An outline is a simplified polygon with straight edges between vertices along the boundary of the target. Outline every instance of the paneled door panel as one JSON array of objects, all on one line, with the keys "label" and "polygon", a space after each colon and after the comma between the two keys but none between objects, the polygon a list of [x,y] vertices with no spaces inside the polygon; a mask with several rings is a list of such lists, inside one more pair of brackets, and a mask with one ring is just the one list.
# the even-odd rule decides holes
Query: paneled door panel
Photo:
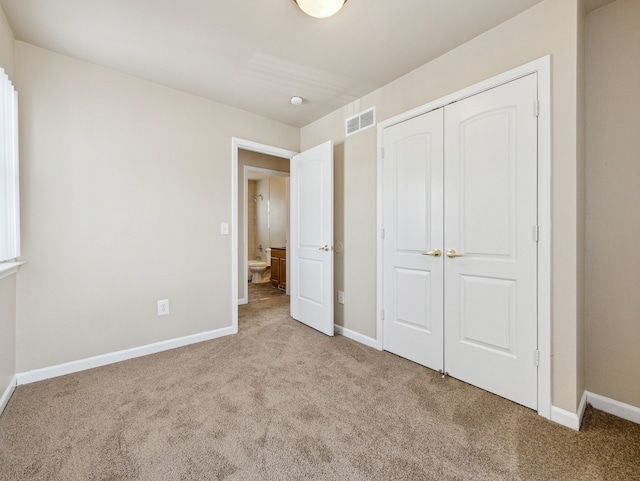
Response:
[{"label": "paneled door panel", "polygon": [[384,314],[383,348],[401,356],[436,370],[443,368],[443,256],[436,254],[443,249],[443,206],[442,202],[443,168],[443,113],[440,109],[385,129],[383,133],[384,150],[383,167],[383,218],[385,235],[383,251]]},{"label": "paneled door panel", "polygon": [[532,408],[537,408],[537,369],[533,361],[537,347],[537,244],[534,235],[537,219],[537,120],[534,107],[537,96],[536,76],[533,74],[450,105],[445,109],[445,250],[445,367],[450,375]]},{"label": "paneled door panel", "polygon": [[[460,342],[500,354],[515,356],[515,335],[517,331],[515,311],[516,301],[515,296],[516,286],[515,281],[475,276],[460,276],[460,294],[462,307],[460,314]],[[487,303],[487,299],[491,299],[492,303]]]},{"label": "paneled door panel", "polygon": [[333,147],[330,141],[292,157],[290,172],[291,192],[291,243],[289,250],[290,273],[291,317],[329,335],[334,335],[333,285]]}]

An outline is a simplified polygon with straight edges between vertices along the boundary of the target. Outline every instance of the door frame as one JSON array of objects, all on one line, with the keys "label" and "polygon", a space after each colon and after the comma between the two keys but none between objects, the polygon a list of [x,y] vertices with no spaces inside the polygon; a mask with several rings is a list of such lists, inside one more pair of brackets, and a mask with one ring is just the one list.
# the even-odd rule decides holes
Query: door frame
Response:
[{"label": "door frame", "polygon": [[539,108],[538,123],[538,204],[538,215],[539,235],[537,264],[538,268],[537,289],[538,324],[537,328],[539,357],[537,395],[538,415],[551,419],[551,246],[551,78],[551,57],[548,55],[421,106],[378,123],[377,130],[377,229],[377,328],[376,349],[383,350],[383,280],[382,276],[383,260],[382,238],[383,234],[382,197],[382,164],[383,130],[393,125],[509,82],[533,73],[537,74],[537,88]]},{"label": "door frame", "polygon": [[290,160],[297,152],[288,150],[235,137],[232,137],[231,174],[231,204],[232,208],[231,217],[231,229],[230,229],[232,248],[231,263],[232,268],[231,283],[231,292],[232,334],[238,333],[238,275],[239,269],[238,260],[239,256],[238,249],[238,227],[239,223],[238,218],[239,207],[238,196],[238,160],[239,150],[246,150],[265,154]]}]

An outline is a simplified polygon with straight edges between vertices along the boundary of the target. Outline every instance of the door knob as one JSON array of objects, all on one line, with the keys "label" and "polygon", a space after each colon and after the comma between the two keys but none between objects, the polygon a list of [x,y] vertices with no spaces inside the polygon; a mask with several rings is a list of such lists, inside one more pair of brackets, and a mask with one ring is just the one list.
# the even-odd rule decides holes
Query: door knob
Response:
[{"label": "door knob", "polygon": [[328,246],[330,245],[326,245],[324,246],[319,248],[320,251],[328,251],[332,250],[332,247]]},{"label": "door knob", "polygon": [[464,257],[464,254],[457,253],[454,249],[449,249],[446,253],[447,257],[451,258],[460,257]]},{"label": "door knob", "polygon": [[440,257],[442,253],[439,249],[436,249],[428,252],[424,252],[420,255],[425,255],[437,257]]}]

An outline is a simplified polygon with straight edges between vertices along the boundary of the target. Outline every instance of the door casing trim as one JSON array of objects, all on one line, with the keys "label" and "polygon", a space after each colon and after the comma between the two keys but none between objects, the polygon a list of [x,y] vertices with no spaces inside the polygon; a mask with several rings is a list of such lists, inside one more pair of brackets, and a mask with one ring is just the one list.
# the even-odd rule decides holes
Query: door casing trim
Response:
[{"label": "door casing trim", "polygon": [[382,154],[384,129],[452,103],[504,84],[533,73],[537,74],[537,89],[539,106],[538,125],[538,204],[538,224],[540,231],[538,246],[538,277],[537,281],[538,295],[537,305],[538,309],[538,348],[540,355],[538,370],[537,399],[538,415],[551,419],[551,241],[552,237],[551,208],[551,62],[551,55],[543,57],[421,106],[378,123],[377,130],[377,294],[377,320],[376,349],[383,350],[383,258],[382,235],[383,224],[382,207]]}]

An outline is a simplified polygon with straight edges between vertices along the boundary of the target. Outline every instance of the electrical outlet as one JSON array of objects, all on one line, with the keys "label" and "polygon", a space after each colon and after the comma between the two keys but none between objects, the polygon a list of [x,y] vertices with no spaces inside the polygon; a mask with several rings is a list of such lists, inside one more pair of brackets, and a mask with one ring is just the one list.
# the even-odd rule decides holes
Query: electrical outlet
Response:
[{"label": "electrical outlet", "polygon": [[340,304],[344,304],[344,291],[338,291],[338,303]]},{"label": "electrical outlet", "polygon": [[169,313],[169,301],[170,300],[166,299],[165,300],[161,300],[157,301],[158,315],[159,316],[168,315]]}]

